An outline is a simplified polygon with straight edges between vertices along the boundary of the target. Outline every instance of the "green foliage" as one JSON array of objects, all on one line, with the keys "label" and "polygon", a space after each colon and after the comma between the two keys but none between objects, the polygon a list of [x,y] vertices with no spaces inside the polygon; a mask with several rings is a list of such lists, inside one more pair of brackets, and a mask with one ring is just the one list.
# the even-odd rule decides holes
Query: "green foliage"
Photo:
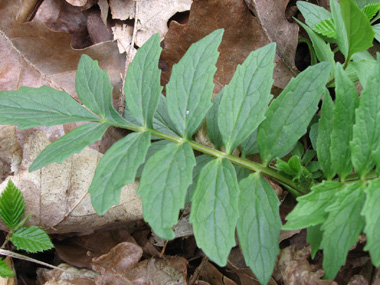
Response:
[{"label": "green foliage", "polygon": [[[169,240],[175,238],[172,228],[176,223],[181,209],[191,201],[192,207],[190,218],[198,245],[210,259],[222,267],[226,264],[230,250],[235,244],[236,229],[245,259],[261,283],[267,283],[270,279],[279,250],[278,242],[281,225],[279,214],[279,199],[264,176],[270,177],[283,185],[297,198],[298,204],[288,217],[284,230],[307,228],[307,239],[312,248],[312,257],[320,249],[324,250],[325,278],[333,278],[345,260],[349,250],[362,230],[367,234],[368,242],[366,246],[375,265],[380,265],[379,209],[378,179],[375,169],[380,173],[380,132],[377,126],[380,121],[380,79],[380,58],[376,62],[366,51],[375,36],[369,21],[377,18],[375,3],[361,3],[350,0],[331,0],[332,13],[310,3],[298,0],[297,5],[305,17],[307,25],[301,24],[309,35],[319,61],[292,79],[279,96],[270,102],[276,44],[270,44],[252,52],[237,70],[231,82],[212,100],[213,81],[223,30],[217,30],[191,46],[179,63],[174,66],[170,80],[166,87],[166,98],[161,94],[159,62],[160,49],[159,35],[154,36],[139,49],[127,72],[125,85],[126,107],[121,117],[112,106],[112,88],[106,73],[89,57],[83,56],[79,63],[76,84],[80,100],[91,112],[72,99],[67,93],[44,87],[38,89],[22,88],[18,91],[0,91],[0,124],[16,124],[22,128],[85,121],[90,122],[74,130],[48,146],[31,165],[30,172],[53,162],[60,162],[102,137],[110,125],[133,131],[112,146],[100,160],[89,191],[92,203],[98,214],[105,214],[112,205],[118,205],[121,187],[140,177],[138,193],[142,199],[144,217],[158,236]],[[38,230],[19,226],[21,213],[6,215],[0,208],[0,215],[10,225],[18,225],[11,239],[17,247],[27,246],[29,251],[41,250],[48,246]],[[193,136],[205,121],[209,137],[216,149],[195,142]],[[330,43],[336,43],[346,60],[343,65],[335,63]],[[359,97],[352,81],[360,79],[364,89]],[[249,155],[259,153],[262,163],[251,161]],[[22,208],[17,200],[1,208]],[[331,97],[326,86],[335,88],[335,102]],[[317,113],[322,98],[321,113]],[[21,98],[26,104],[17,104]],[[369,174],[375,180],[367,181]]]},{"label": "green foliage", "polygon": [[[6,238],[6,241],[10,240],[18,249],[33,253],[47,250],[54,247],[50,240],[50,239],[46,232],[36,226],[23,226],[29,217],[23,220],[22,221],[25,211],[25,204],[23,196],[20,190],[15,186],[11,180],[9,180],[7,185],[1,194],[0,199],[0,217],[9,229],[9,233]],[[0,277],[13,277],[14,273],[3,260],[0,259]]]}]

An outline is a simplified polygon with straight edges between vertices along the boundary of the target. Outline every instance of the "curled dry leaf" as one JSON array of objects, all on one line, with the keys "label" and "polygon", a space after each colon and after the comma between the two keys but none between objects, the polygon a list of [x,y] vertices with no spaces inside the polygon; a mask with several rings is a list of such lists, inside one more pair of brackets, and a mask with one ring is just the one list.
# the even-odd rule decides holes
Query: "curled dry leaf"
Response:
[{"label": "curled dry leaf", "polygon": [[[49,233],[88,233],[101,228],[136,221],[142,219],[142,208],[140,198],[136,195],[137,183],[127,184],[122,190],[119,205],[111,208],[104,216],[98,216],[91,205],[90,197],[87,192],[92,180],[96,166],[102,154],[95,150],[87,147],[80,154],[75,154],[61,164],[53,163],[37,171],[29,172],[28,168],[39,153],[48,145],[49,141],[43,132],[39,130],[33,130],[26,139],[22,147],[23,155],[22,162],[18,173],[4,181],[0,186],[1,190],[5,188],[8,179],[12,179],[14,183],[23,193],[26,204],[26,215],[35,214],[27,223],[41,226]],[[1,223],[1,229],[5,229],[5,225]]]},{"label": "curled dry leaf", "polygon": [[[218,61],[216,65],[218,69],[215,75],[214,81],[216,85],[214,92],[219,92],[223,86],[229,83],[233,75],[238,64],[241,64],[251,52],[271,42],[272,41],[259,21],[257,17],[252,16],[246,4],[241,0],[194,0],[190,12],[189,21],[185,24],[180,24],[174,21],[170,23],[169,30],[165,38],[165,43],[162,54],[162,59],[166,63],[169,70],[163,73],[162,78],[162,84],[166,84],[170,76],[171,67],[179,61],[190,46],[216,29],[223,28],[225,29],[222,42],[219,48],[220,54]],[[276,65],[274,72],[274,86],[283,90],[289,81],[297,72],[290,66],[286,64],[277,51],[277,55],[275,59]],[[295,50],[289,50],[289,53],[295,53]],[[287,33],[282,37],[290,37]]]},{"label": "curled dry leaf", "polygon": [[91,7],[97,3],[99,1],[97,0],[66,0],[68,3],[74,6],[80,7],[84,9],[87,9]]}]

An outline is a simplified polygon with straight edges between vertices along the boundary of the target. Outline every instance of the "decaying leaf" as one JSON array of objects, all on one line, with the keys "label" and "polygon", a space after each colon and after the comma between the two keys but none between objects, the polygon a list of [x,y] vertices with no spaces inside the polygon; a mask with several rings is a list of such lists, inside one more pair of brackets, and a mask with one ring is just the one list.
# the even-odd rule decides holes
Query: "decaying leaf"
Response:
[{"label": "decaying leaf", "polygon": [[17,143],[16,131],[16,127],[7,125],[0,125],[0,181],[2,181],[9,175],[18,171],[21,161],[22,151],[18,142]]},{"label": "decaying leaf", "polygon": [[[165,42],[162,54],[162,58],[169,70],[164,72],[162,76],[162,84],[166,84],[169,79],[171,67],[179,61],[191,44],[199,40],[215,30],[221,28],[225,29],[222,42],[219,48],[220,54],[219,59],[216,65],[218,69],[215,76],[214,81],[216,85],[215,92],[219,92],[224,85],[228,84],[232,77],[238,64],[241,64],[246,58],[250,52],[270,43],[272,39],[260,23],[258,18],[252,15],[243,0],[194,0],[190,12],[189,21],[185,24],[180,24],[174,21],[170,23],[169,30],[165,38]],[[290,79],[298,72],[292,68],[295,63],[287,64],[279,55],[279,47],[275,59],[276,65],[274,72],[274,86],[283,90]],[[295,47],[293,50],[289,49],[289,53],[295,54]],[[285,38],[290,36],[284,33]],[[288,58],[289,63],[292,58]]]},{"label": "decaying leaf", "polygon": [[[12,179],[14,183],[23,193],[26,203],[26,215],[35,214],[27,223],[41,226],[49,233],[65,233],[72,232],[87,233],[103,227],[136,221],[142,219],[142,208],[140,198],[136,195],[137,183],[128,184],[121,190],[120,204],[112,208],[103,216],[98,216],[91,205],[90,197],[87,191],[90,185],[98,162],[102,154],[95,150],[87,147],[79,154],[75,154],[61,164],[53,163],[39,170],[29,173],[28,168],[39,153],[48,145],[49,141],[43,132],[39,130],[33,130],[26,139],[22,147],[23,156],[21,165],[17,174],[11,176],[0,185],[0,189],[4,189],[8,179]],[[3,223],[0,229],[5,229]]]}]

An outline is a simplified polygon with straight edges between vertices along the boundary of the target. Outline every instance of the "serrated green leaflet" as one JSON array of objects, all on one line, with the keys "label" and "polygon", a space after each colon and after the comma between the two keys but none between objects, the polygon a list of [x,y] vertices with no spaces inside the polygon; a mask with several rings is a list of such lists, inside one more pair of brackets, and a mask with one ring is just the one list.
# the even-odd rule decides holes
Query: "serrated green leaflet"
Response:
[{"label": "serrated green leaflet", "polygon": [[8,227],[12,229],[16,227],[20,222],[25,212],[25,204],[23,196],[20,190],[15,186],[11,180],[9,180],[7,186],[1,194],[0,199],[0,217]]},{"label": "serrated green leaflet", "polygon": [[279,201],[274,191],[267,181],[257,173],[250,175],[239,183],[240,192],[239,199],[239,217],[237,225],[237,231],[246,264],[250,267],[261,284],[267,284],[271,277],[277,256],[279,252],[279,236],[282,224],[279,213]]},{"label": "serrated green leaflet", "polygon": [[323,20],[331,18],[331,13],[325,9],[317,5],[303,1],[297,1],[296,3],[297,7],[301,12],[304,18],[306,23],[309,27],[313,29],[315,26]]},{"label": "serrated green leaflet", "polygon": [[99,162],[91,185],[88,191],[91,195],[91,199],[93,207],[99,215],[105,214],[111,206],[118,204],[119,201],[121,188],[127,184],[134,181],[137,170],[140,164],[144,162],[147,151],[150,144],[150,132],[143,132],[141,133],[133,133],[116,142],[104,155]]},{"label": "serrated green leaflet", "polygon": [[50,249],[54,247],[50,240],[50,239],[46,232],[36,226],[32,226],[28,227],[22,227],[15,231],[11,238],[12,243],[16,246],[18,250],[24,250],[32,253],[44,251]]},{"label": "serrated green leaflet", "polygon": [[311,226],[307,228],[307,241],[310,245],[312,250],[311,255],[311,256],[313,260],[315,256],[320,247],[320,244],[322,240],[323,234],[323,233],[320,228],[321,225],[314,225],[316,226]]},{"label": "serrated green leaflet", "polygon": [[366,245],[364,249],[370,251],[371,260],[375,267],[378,267],[380,264],[380,213],[379,209],[380,199],[380,178],[370,181],[367,188],[365,190],[366,196],[366,200],[363,208],[362,213],[366,220],[366,224],[364,230],[367,237],[367,241]]},{"label": "serrated green leaflet", "polygon": [[219,106],[225,90],[225,88],[223,88],[216,97],[213,98],[212,102],[212,106],[209,110],[206,116],[207,128],[207,132],[211,142],[215,145],[216,149],[220,149],[223,145],[223,143],[218,124],[218,112]]},{"label": "serrated green leaflet", "polygon": [[211,106],[211,101],[212,91],[214,87],[213,79],[216,69],[215,65],[219,54],[217,49],[222,39],[224,29],[218,29],[191,46],[178,64],[174,65],[172,71],[170,80],[166,87],[167,104],[168,108],[168,113],[178,132],[183,137],[190,138],[200,126],[207,112]]},{"label": "serrated green leaflet", "polygon": [[332,124],[334,112],[334,104],[328,92],[325,92],[322,104],[321,112],[321,116],[318,123],[318,127],[317,148],[318,159],[320,166],[324,173],[327,179],[332,179],[336,173],[332,165],[331,160],[331,154],[330,150],[331,144],[331,140]]},{"label": "serrated green leaflet", "polygon": [[378,127],[380,123],[380,80],[377,78],[380,73],[380,57],[379,57],[374,68],[371,73],[368,79],[366,88],[362,91],[359,108],[357,108],[356,113],[355,124],[353,128],[353,139],[351,143],[352,162],[357,173],[359,173],[362,178],[374,167],[373,153],[380,141],[380,128]]},{"label": "serrated green leaflet", "polygon": [[160,95],[162,88],[160,85],[160,76],[161,72],[158,66],[158,62],[161,51],[159,34],[155,34],[140,48],[139,48],[135,57],[129,66],[125,82],[124,92],[126,97],[126,103],[130,112],[142,126],[153,127],[153,117],[158,105]]},{"label": "serrated green leaflet", "polygon": [[346,60],[349,60],[353,54],[366,50],[372,46],[373,39],[374,37],[374,33],[367,17],[358,7],[352,0],[340,0],[341,7],[341,11],[343,20],[345,25],[347,35],[348,49],[348,53],[344,55],[346,55]]},{"label": "serrated green leaflet", "polygon": [[363,12],[366,16],[368,20],[371,20],[376,14],[379,11],[380,7],[380,3],[375,3],[377,4],[370,4],[365,6],[362,10]]},{"label": "serrated green leaflet", "polygon": [[344,189],[338,192],[335,201],[326,210],[328,213],[328,218],[321,228],[324,233],[321,244],[324,253],[323,266],[326,279],[333,279],[341,266],[344,264],[349,250],[352,246],[356,244],[357,238],[364,226],[365,222],[364,217],[359,213],[361,213],[365,198],[362,182],[358,181],[351,184],[347,184]]},{"label": "serrated green leaflet", "polygon": [[89,123],[74,129],[64,136],[52,143],[47,146],[38,156],[33,162],[31,166],[29,167],[29,171],[34,171],[54,162],[61,163],[73,154],[81,152],[85,147],[101,139],[101,138],[109,126],[108,124]]},{"label": "serrated green leaflet", "polygon": [[316,32],[322,35],[326,36],[330,38],[336,38],[336,31],[335,26],[333,22],[332,18],[328,19],[326,19],[317,24],[313,29]]},{"label": "serrated green leaflet", "polygon": [[[266,118],[259,127],[258,132],[258,145],[264,165],[266,165],[275,158],[291,148],[306,131],[309,123],[316,111],[325,85],[330,77],[331,64],[325,62],[309,67],[295,78],[292,79],[280,95],[270,105],[266,113]],[[288,112],[282,112],[285,108]]]},{"label": "serrated green leaflet", "polygon": [[226,159],[215,159],[204,166],[198,178],[197,185],[192,200],[192,210],[190,216],[190,221],[193,225],[194,233],[198,247],[202,249],[209,258],[221,266],[226,266],[228,255],[231,249],[235,244],[235,228],[237,223],[238,213],[238,203],[239,187],[237,181],[235,170],[230,162]]},{"label": "serrated green leaflet", "polygon": [[90,112],[73,99],[70,95],[63,91],[59,91],[46,86],[38,88],[32,88],[22,87],[16,91],[0,91],[0,124],[15,124],[21,129],[32,128],[38,126],[50,126],[75,122],[86,121],[99,121],[99,118]]},{"label": "serrated green leaflet", "polygon": [[158,131],[174,136],[178,136],[179,135],[174,132],[175,127],[174,125],[171,121],[169,116],[167,112],[166,97],[164,97],[161,93],[158,106],[153,118],[153,128]]},{"label": "serrated green leaflet", "polygon": [[348,36],[347,35],[346,29],[342,15],[341,8],[337,1],[338,0],[330,0],[331,14],[336,28],[337,38],[338,45],[340,50],[347,60],[347,57],[349,50]]},{"label": "serrated green leaflet", "polygon": [[368,5],[375,4],[379,3],[379,0],[354,0],[354,1],[359,8],[361,9]]},{"label": "serrated green leaflet", "polygon": [[286,217],[287,223],[283,227],[284,230],[289,230],[300,229],[305,228],[309,226],[313,226],[324,222],[327,218],[326,208],[335,200],[335,196],[338,192],[342,190],[344,185],[338,182],[334,181],[323,181],[322,183],[312,187],[312,191],[308,194],[297,198],[298,203],[291,213]]},{"label": "serrated green leaflet", "polygon": [[257,133],[258,129],[254,129],[256,130],[250,134],[245,141],[242,142],[241,147],[241,153],[242,157],[246,157],[249,155],[259,153],[259,150],[257,144]]},{"label": "serrated green leaflet", "polygon": [[0,259],[0,276],[2,277],[6,277],[10,278],[14,276],[14,272],[10,269],[6,262],[2,259]]},{"label": "serrated green leaflet", "polygon": [[350,141],[352,140],[353,126],[355,119],[355,110],[359,104],[359,100],[355,86],[347,76],[342,68],[341,64],[337,63],[335,75],[335,95],[336,93],[335,107],[333,117],[333,123],[331,137],[331,146],[330,150],[331,156],[331,161],[334,169],[343,182],[347,175],[351,173],[352,169]]},{"label": "serrated green leaflet", "polygon": [[223,96],[221,100],[218,112],[218,125],[226,149],[226,153],[229,154],[251,134],[265,118],[264,114],[267,106],[272,97],[270,93],[273,81],[274,58],[276,49],[275,43],[270,44],[251,52],[243,64],[238,66],[234,75],[230,83],[225,88]]},{"label": "serrated green leaflet", "polygon": [[177,222],[180,209],[184,207],[185,198],[188,186],[192,183],[192,172],[196,162],[194,156],[190,143],[186,142],[182,144],[170,143],[164,148],[154,154],[145,165],[140,182],[138,193],[141,197],[143,208],[144,218],[150,225],[155,233],[160,237],[167,240],[172,240],[175,236],[172,228]]}]

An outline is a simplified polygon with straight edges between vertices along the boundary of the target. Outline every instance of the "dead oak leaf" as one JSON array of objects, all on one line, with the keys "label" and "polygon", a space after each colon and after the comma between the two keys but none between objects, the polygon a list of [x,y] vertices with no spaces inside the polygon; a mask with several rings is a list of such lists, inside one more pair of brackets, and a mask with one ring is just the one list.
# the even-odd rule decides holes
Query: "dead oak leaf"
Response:
[{"label": "dead oak leaf", "polygon": [[[190,10],[189,21],[185,24],[180,24],[174,21],[170,23],[169,30],[165,38],[162,56],[166,71],[162,73],[161,83],[165,85],[169,80],[171,69],[173,65],[177,63],[191,45],[217,29],[224,28],[225,30],[222,42],[219,48],[220,54],[219,59],[216,65],[217,69],[214,79],[216,85],[215,92],[219,92],[223,86],[229,83],[233,75],[238,64],[241,64],[251,52],[270,43],[272,40],[268,35],[258,19],[251,14],[244,0],[194,0]],[[276,66],[274,70],[274,86],[281,89],[284,89],[289,80],[298,72],[292,68],[280,57],[277,50],[277,55],[275,60]]]}]

